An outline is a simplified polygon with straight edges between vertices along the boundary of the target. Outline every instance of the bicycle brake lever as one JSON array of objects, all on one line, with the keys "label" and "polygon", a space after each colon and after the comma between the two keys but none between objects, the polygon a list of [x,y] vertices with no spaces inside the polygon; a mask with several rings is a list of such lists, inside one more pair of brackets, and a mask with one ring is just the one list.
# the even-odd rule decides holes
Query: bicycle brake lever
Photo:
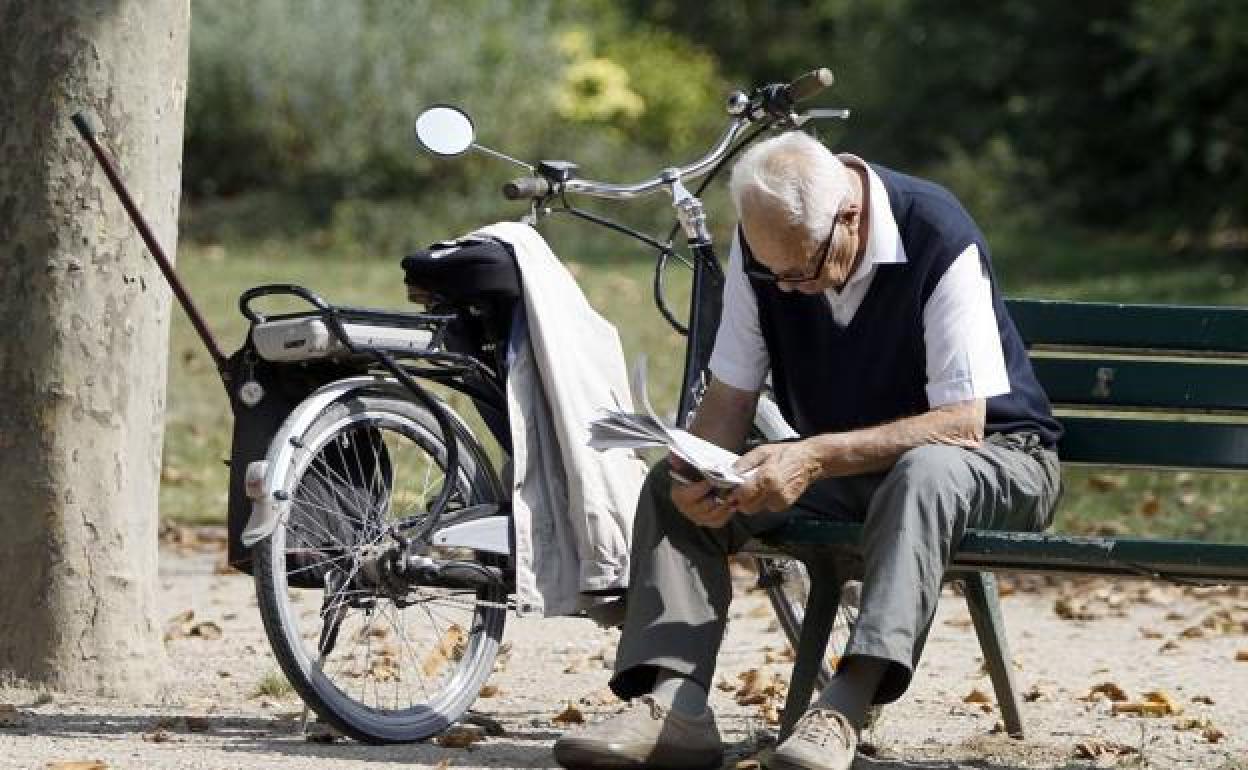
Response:
[{"label": "bicycle brake lever", "polygon": [[846,120],[850,117],[851,111],[845,108],[813,108],[802,113],[791,115],[790,120],[795,127],[800,127],[811,121],[834,119]]}]

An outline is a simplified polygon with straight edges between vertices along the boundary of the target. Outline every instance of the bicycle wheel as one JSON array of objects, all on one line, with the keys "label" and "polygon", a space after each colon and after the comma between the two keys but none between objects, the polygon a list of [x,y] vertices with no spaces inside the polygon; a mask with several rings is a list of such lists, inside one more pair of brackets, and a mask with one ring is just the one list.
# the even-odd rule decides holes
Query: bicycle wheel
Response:
[{"label": "bicycle wheel", "polygon": [[[433,416],[425,408],[397,398],[376,395],[355,397],[331,405],[300,440],[304,450],[286,487],[291,503],[274,533],[256,546],[256,581],[258,601],[266,632],[279,664],[296,691],[319,717],[349,736],[372,744],[419,741],[444,730],[469,708],[492,669],[505,619],[507,596],[503,585],[472,589],[439,588],[367,579],[394,542],[388,531],[393,522],[423,515],[442,487],[447,442]],[[503,490],[480,447],[465,429],[456,436],[460,468],[452,499],[450,521],[456,508],[500,502]],[[430,558],[469,560],[505,568],[502,556],[429,549]]]}]

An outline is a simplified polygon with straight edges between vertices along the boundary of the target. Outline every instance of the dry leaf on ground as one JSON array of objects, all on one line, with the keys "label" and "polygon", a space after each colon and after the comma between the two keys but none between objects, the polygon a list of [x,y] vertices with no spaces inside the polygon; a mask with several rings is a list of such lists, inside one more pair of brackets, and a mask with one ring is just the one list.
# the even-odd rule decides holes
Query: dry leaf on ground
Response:
[{"label": "dry leaf on ground", "polygon": [[1248,662],[1248,649],[1238,650],[1235,656],[1235,660],[1238,662]]},{"label": "dry leaf on ground", "polygon": [[583,713],[572,703],[568,703],[565,709],[550,720],[556,724],[568,725],[573,724],[583,724],[585,720]]},{"label": "dry leaf on ground", "polygon": [[1112,682],[1104,682],[1093,687],[1081,700],[1090,701],[1095,700],[1098,695],[1106,698],[1111,701],[1118,702],[1128,701],[1128,697],[1124,690],[1119,686]]},{"label": "dry leaf on ground", "polygon": [[470,725],[454,725],[439,735],[435,740],[440,746],[447,748],[469,748],[472,744],[484,739],[484,732],[481,728]]},{"label": "dry leaf on ground", "polygon": [[467,636],[462,627],[457,624],[452,624],[443,635],[435,649],[430,652],[422,664],[422,670],[426,677],[430,677],[434,675],[448,663],[461,659],[466,648]]},{"label": "dry leaf on ground", "polygon": [[45,766],[45,770],[109,770],[109,765],[101,760],[72,760],[70,761],[50,761]]},{"label": "dry leaf on ground", "polygon": [[1105,757],[1113,757],[1134,754],[1138,753],[1138,749],[1131,746],[1114,742],[1097,740],[1077,743],[1075,747],[1075,758],[1093,760]]},{"label": "dry leaf on ground", "polygon": [[479,696],[483,698],[489,698],[496,697],[501,692],[499,687],[497,685],[489,684],[484,684],[479,691]]},{"label": "dry leaf on ground", "polygon": [[186,635],[211,640],[216,640],[222,637],[223,633],[219,625],[210,621],[205,621],[194,625],[189,629]]},{"label": "dry leaf on ground", "polygon": [[1120,702],[1114,703],[1111,709],[1111,714],[1133,714],[1141,716],[1156,717],[1182,714],[1182,708],[1178,706],[1168,694],[1162,691],[1153,691],[1144,694],[1144,700],[1139,702]]},{"label": "dry leaf on ground", "polygon": [[970,690],[972,691],[961,700],[966,703],[988,704],[991,703],[991,698],[985,693],[977,688]]},{"label": "dry leaf on ground", "polygon": [[1202,730],[1202,736],[1208,743],[1216,743],[1220,741],[1225,737],[1225,732],[1212,725]]}]

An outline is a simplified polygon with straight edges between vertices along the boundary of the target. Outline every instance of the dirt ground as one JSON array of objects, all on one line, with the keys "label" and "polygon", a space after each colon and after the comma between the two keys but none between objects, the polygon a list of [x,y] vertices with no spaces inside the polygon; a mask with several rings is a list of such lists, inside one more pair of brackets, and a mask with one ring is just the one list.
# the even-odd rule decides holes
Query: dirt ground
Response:
[{"label": "dirt ground", "polygon": [[[1020,688],[1025,694],[1026,739],[1010,738],[999,731],[999,717],[965,604],[948,588],[913,688],[864,735],[866,747],[855,768],[981,769],[1123,767],[1248,769],[1248,589],[1182,589],[1148,582],[1030,581],[1007,584],[1003,607]],[[0,767],[27,768],[467,768],[554,767],[549,748],[566,726],[554,720],[569,707],[591,720],[621,707],[604,689],[618,633],[578,619],[508,621],[505,639],[511,650],[490,683],[496,691],[477,701],[476,710],[497,722],[502,731],[459,749],[434,743],[374,748],[341,739],[328,743],[309,740],[299,728],[300,703],[292,696],[257,695],[262,680],[277,670],[261,629],[250,577],[216,572],[222,556],[212,544],[162,550],[160,612],[172,622],[188,610],[221,631],[169,639],[170,682],[160,702],[138,705],[17,690],[0,690]],[[778,689],[764,686],[788,675],[787,649],[761,593],[744,591],[735,603],[712,701],[730,750],[725,768],[757,768],[752,759],[774,739]],[[744,697],[742,675],[755,677],[754,698]],[[1114,714],[1126,708],[1150,710],[1158,715]]]}]

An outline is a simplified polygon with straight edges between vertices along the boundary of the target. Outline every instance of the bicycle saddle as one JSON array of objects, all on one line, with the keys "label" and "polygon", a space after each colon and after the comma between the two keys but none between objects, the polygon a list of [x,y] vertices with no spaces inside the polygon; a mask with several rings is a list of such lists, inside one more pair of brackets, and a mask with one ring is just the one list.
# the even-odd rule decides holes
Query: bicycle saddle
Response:
[{"label": "bicycle saddle", "polygon": [[494,301],[519,299],[521,293],[519,272],[514,257],[506,245],[496,240],[484,239],[466,239],[435,243],[430,248],[418,251],[404,258],[401,262],[410,299],[421,302],[428,301],[430,295],[455,303],[481,298]]}]

